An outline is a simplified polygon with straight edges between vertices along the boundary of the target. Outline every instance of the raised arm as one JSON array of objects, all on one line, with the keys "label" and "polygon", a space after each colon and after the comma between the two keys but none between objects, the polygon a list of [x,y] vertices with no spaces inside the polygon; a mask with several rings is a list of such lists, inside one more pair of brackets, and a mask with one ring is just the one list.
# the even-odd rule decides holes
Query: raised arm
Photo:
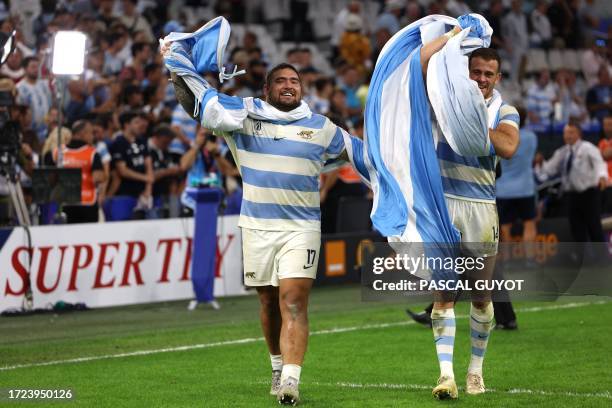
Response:
[{"label": "raised arm", "polygon": [[213,87],[196,71],[194,66],[184,61],[189,58],[180,41],[163,44],[161,50],[166,66],[171,73],[171,77],[176,91],[176,97],[183,108],[191,117],[198,121],[206,128],[214,131],[229,132],[242,128],[244,120],[247,116],[247,110],[242,98],[226,95],[219,92]]},{"label": "raised arm", "polygon": [[461,27],[455,26],[452,30],[428,43],[423,45],[420,52],[421,65],[424,78],[426,77],[428,65],[429,61],[434,54],[442,49],[450,39],[455,35],[461,32]]}]

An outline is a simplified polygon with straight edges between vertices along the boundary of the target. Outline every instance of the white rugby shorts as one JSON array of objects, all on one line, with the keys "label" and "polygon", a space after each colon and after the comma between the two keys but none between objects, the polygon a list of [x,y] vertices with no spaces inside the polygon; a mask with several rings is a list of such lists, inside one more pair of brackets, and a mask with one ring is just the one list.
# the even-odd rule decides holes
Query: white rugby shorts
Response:
[{"label": "white rugby shorts", "polygon": [[495,203],[480,202],[454,198],[446,196],[447,207],[453,224],[461,234],[461,249],[470,256],[483,257],[493,256],[497,254],[499,237],[499,226],[497,210]]},{"label": "white rugby shorts", "polygon": [[279,286],[279,280],[289,278],[316,278],[321,241],[321,233],[317,231],[271,231],[242,228],[242,239],[244,274],[245,286]]}]

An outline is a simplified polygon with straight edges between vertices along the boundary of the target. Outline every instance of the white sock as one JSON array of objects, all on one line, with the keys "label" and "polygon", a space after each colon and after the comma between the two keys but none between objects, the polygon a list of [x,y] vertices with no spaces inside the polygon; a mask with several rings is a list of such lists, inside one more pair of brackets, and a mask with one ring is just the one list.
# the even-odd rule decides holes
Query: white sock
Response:
[{"label": "white sock", "polygon": [[487,348],[489,335],[492,327],[494,312],[491,301],[485,309],[478,309],[471,305],[470,313],[471,343],[471,354],[470,363],[468,369],[468,373],[476,374],[482,376],[482,369],[484,357]]},{"label": "white sock", "polygon": [[445,376],[454,378],[453,363],[453,356],[456,327],[454,309],[433,309],[431,314],[432,326],[437,354],[440,368],[440,376]]},{"label": "white sock", "polygon": [[281,379],[281,385],[287,378],[291,377],[295,378],[299,383],[299,379],[300,381],[301,368],[299,365],[291,364],[286,364],[282,366]]},{"label": "white sock", "polygon": [[274,355],[270,354],[271,365],[272,367],[272,371],[281,371],[283,367],[282,359],[282,355]]}]

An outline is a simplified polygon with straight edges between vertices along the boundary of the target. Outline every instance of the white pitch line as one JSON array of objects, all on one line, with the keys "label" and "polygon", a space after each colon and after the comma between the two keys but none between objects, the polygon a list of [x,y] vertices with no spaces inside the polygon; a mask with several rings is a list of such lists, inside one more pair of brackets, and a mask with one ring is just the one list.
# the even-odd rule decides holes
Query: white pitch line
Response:
[{"label": "white pitch line", "polygon": [[[612,394],[608,391],[593,393],[584,393],[569,391],[553,391],[537,390],[517,388],[506,390],[500,390],[491,388],[487,388],[487,393],[512,394],[526,394],[531,395],[554,396],[580,397],[589,398],[599,398],[612,399]],[[380,383],[376,384],[366,383],[338,382],[334,383],[328,383],[305,381],[304,385],[322,386],[348,388],[356,388],[397,389],[431,390],[432,386],[416,384],[398,384]],[[268,384],[268,382],[260,382],[263,384]],[[458,387],[461,389],[464,387]]]},{"label": "white pitch line", "polygon": [[[0,367],[0,371],[8,371],[23,368],[28,368],[87,362],[108,359],[150,355],[155,354],[184,351],[251,343],[264,341],[264,337],[254,337],[216,342],[155,349],[143,350],[114,354],[82,357],[70,359],[58,360],[43,362],[19,364]],[[415,322],[406,320],[406,321],[335,328],[315,331],[311,332],[310,335],[316,335],[333,334],[365,330],[387,328],[414,324]],[[560,305],[526,308],[516,310],[519,312],[535,312],[582,307],[592,305],[597,305],[607,303],[603,301],[595,302],[569,303]],[[455,318],[460,319],[469,317],[466,315],[460,315]]]}]

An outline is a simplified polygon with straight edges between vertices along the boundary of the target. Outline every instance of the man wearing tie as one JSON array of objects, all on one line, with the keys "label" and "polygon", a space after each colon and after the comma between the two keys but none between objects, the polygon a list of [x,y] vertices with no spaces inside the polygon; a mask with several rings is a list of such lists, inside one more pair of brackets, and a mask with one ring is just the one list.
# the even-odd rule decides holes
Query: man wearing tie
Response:
[{"label": "man wearing tie", "polygon": [[569,198],[569,221],[572,234],[576,242],[604,242],[604,236],[601,221],[601,192],[606,188],[607,174],[607,168],[598,148],[591,143],[582,139],[582,133],[579,126],[570,122],[564,127],[563,134],[565,145],[556,150],[550,159],[539,164],[535,169],[539,176],[552,177],[561,174],[562,188]]}]

